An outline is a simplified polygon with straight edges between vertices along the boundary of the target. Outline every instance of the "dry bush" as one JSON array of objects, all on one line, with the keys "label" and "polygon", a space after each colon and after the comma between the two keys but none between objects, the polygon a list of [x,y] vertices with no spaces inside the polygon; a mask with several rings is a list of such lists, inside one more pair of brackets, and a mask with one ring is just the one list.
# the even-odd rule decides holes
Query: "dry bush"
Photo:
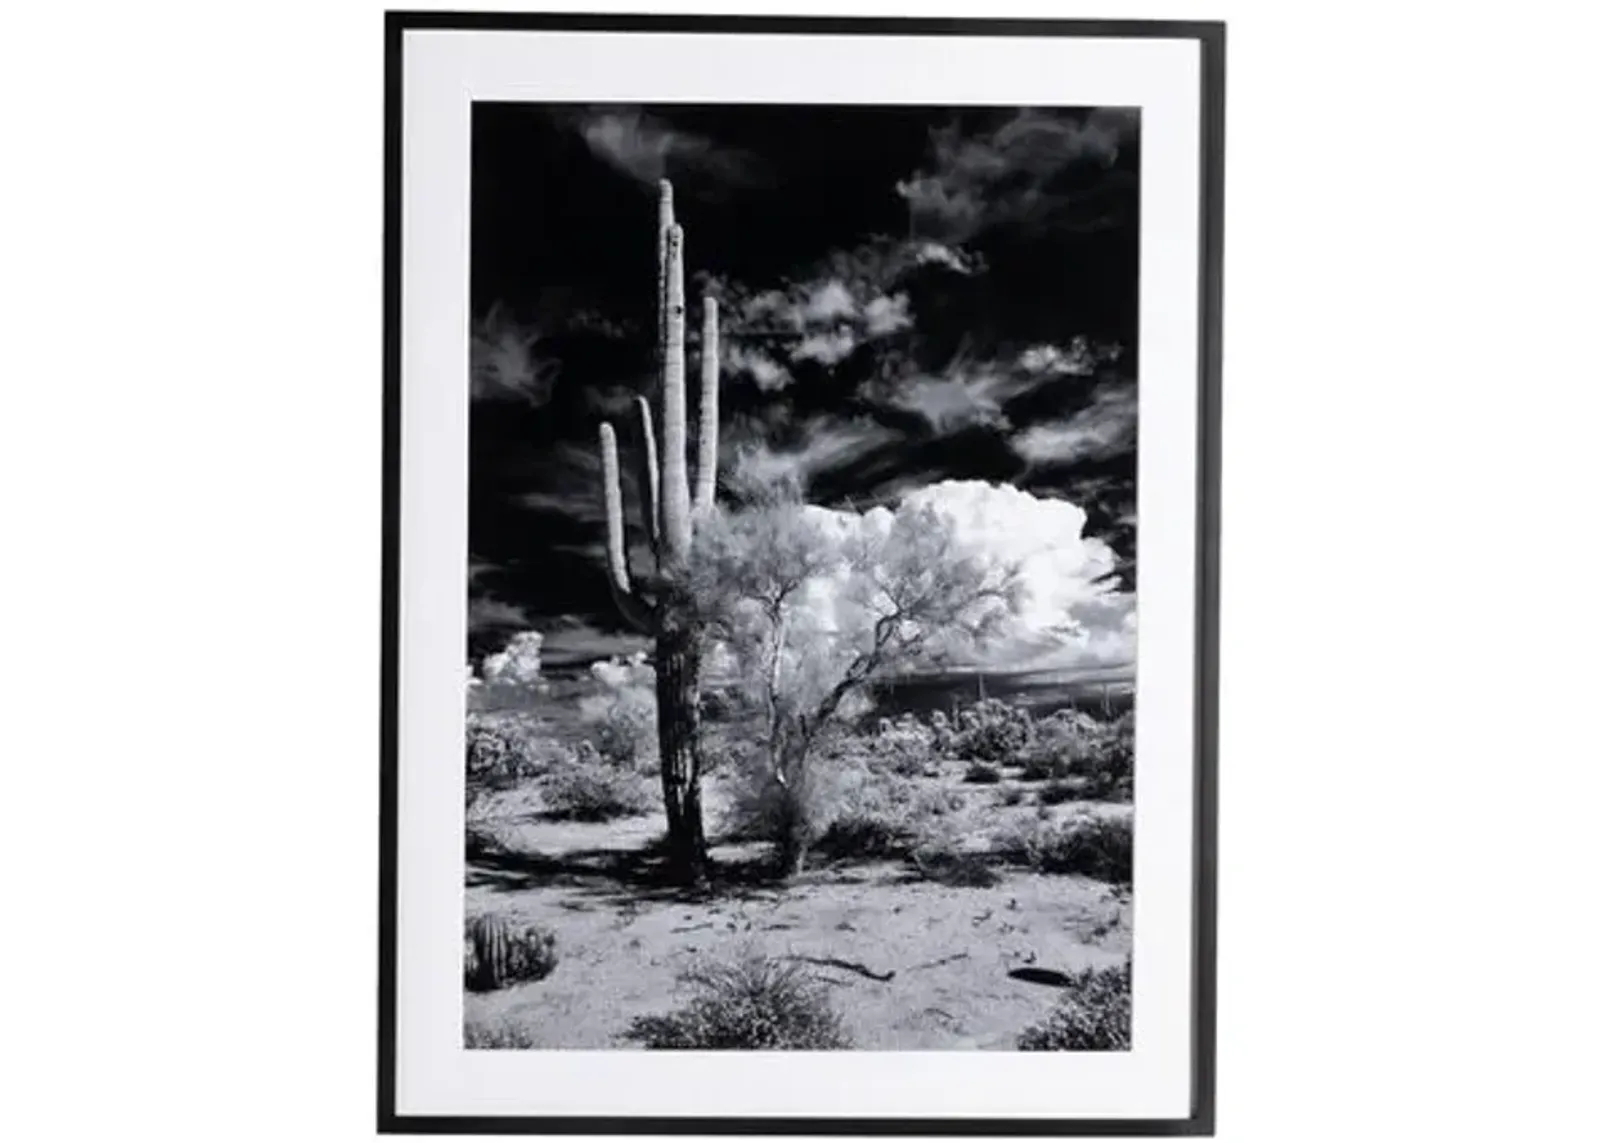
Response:
[{"label": "dry bush", "polygon": [[817,751],[780,783],[760,750],[729,753],[725,781],[729,804],[722,831],[729,839],[768,841],[777,848],[780,864],[788,866],[787,859],[798,851],[801,861],[813,848],[833,859],[880,856],[902,851],[914,827],[910,814],[915,803],[907,781],[873,765],[871,752],[855,736],[841,736]]},{"label": "dry bush", "polygon": [[1109,723],[1098,724],[1092,747],[1074,767],[1074,772],[1083,776],[1088,782],[1090,796],[1109,801],[1131,801],[1133,796],[1134,742],[1134,715],[1129,711]]},{"label": "dry bush", "polygon": [[1027,709],[999,699],[985,699],[959,712],[958,721],[959,731],[956,737],[956,749],[962,756],[992,763],[1009,762],[1022,755],[1034,738],[1033,720]]},{"label": "dry bush", "polygon": [[469,1015],[463,1022],[463,1047],[469,1050],[523,1050],[537,1047],[531,1031],[526,1025],[503,1014],[486,1017]]},{"label": "dry bush", "polygon": [[975,784],[998,784],[1002,778],[1001,770],[995,765],[985,762],[973,762],[968,765],[964,775],[964,782]]},{"label": "dry bush", "polygon": [[1059,781],[1070,778],[1078,783],[1077,796],[1087,799],[1123,801],[1132,800],[1133,720],[1131,711],[1111,720],[1099,720],[1080,711],[1060,711],[1034,724],[1034,737],[1020,757],[1023,780]]},{"label": "dry bush", "polygon": [[635,1018],[625,1037],[655,1050],[835,1050],[852,1046],[822,987],[800,967],[760,955],[749,955],[727,964],[704,964],[684,977],[695,993],[688,1004],[672,1013]]},{"label": "dry bush", "polygon": [[546,815],[552,819],[597,822],[644,814],[653,808],[655,800],[645,781],[636,771],[605,763],[590,743],[584,742],[573,757],[552,767],[541,781],[541,799]]},{"label": "dry bush", "polygon": [[770,842],[781,851],[791,846],[802,853],[826,832],[844,804],[842,776],[821,757],[812,758],[781,782],[759,750],[732,754],[723,760],[732,763],[725,772],[725,788],[729,801],[722,825],[722,834],[732,840]]},{"label": "dry bush", "polygon": [[961,789],[942,784],[926,784],[914,786],[911,791],[908,812],[913,820],[920,823],[958,813],[966,808],[968,794]]},{"label": "dry bush", "polygon": [[653,768],[658,763],[658,744],[656,730],[656,709],[653,695],[642,694],[634,689],[584,697],[579,703],[579,715],[603,759],[615,765],[646,770]]},{"label": "dry bush", "polygon": [[1090,748],[1098,724],[1089,716],[1079,711],[1068,709],[1056,712],[1034,724],[1032,739],[1019,757],[1023,780],[1035,781],[1064,778]]},{"label": "dry bush", "polygon": [[593,664],[590,673],[598,687],[597,692],[579,699],[578,712],[601,756],[612,764],[649,770],[658,764],[657,720],[654,670],[640,654],[628,659],[614,659]]},{"label": "dry bush", "polygon": [[1085,785],[1081,780],[1053,777],[1039,790],[1038,797],[1040,804],[1050,806],[1057,805],[1083,797],[1085,792]]},{"label": "dry bush", "polygon": [[915,840],[915,831],[908,823],[877,814],[848,812],[833,821],[812,846],[813,851],[824,858],[835,861],[880,859],[903,854]]},{"label": "dry bush", "polygon": [[914,715],[908,713],[895,720],[881,719],[876,734],[866,745],[875,758],[877,765],[886,767],[898,776],[915,777],[928,772],[935,760],[935,732]]},{"label": "dry bush", "polygon": [[728,747],[718,752],[730,805],[720,832],[731,840],[772,842],[783,856],[790,845],[833,861],[875,859],[905,855],[926,833],[930,826],[965,809],[971,794],[947,785],[913,779],[896,772],[899,767],[885,766],[876,746],[878,737],[839,733],[812,754],[785,784],[778,782],[761,750]]},{"label": "dry bush", "polygon": [[509,788],[543,773],[564,754],[564,748],[550,736],[545,723],[536,717],[524,714],[470,712],[466,718],[466,768],[469,793]]},{"label": "dry bush", "polygon": [[1093,967],[1071,973],[1063,995],[1044,1021],[1025,1030],[1018,1038],[1017,1049],[1025,1051],[1122,1051],[1131,1048],[1131,968],[1126,964],[1116,967]]},{"label": "dry bush", "polygon": [[956,887],[989,887],[999,883],[1002,878],[985,855],[963,850],[947,841],[925,843],[913,850],[908,861],[922,879]]},{"label": "dry bush", "polygon": [[1038,822],[1030,828],[1013,831],[998,841],[996,850],[1007,859],[1047,874],[1077,874],[1120,885],[1131,884],[1133,871],[1133,825],[1131,814],[1097,814],[1082,813],[1059,823]]},{"label": "dry bush", "polygon": [[1053,747],[1036,744],[1022,756],[1020,778],[1024,781],[1050,781],[1062,779],[1070,772],[1070,763]]}]

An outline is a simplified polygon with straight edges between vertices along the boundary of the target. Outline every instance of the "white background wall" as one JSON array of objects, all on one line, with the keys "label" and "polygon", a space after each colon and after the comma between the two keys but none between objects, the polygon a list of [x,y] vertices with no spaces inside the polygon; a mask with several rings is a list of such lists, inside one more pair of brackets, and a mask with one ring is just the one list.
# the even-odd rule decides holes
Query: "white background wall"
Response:
[{"label": "white background wall", "polygon": [[[37,5],[9,14],[0,45],[0,696],[0,860],[7,939],[0,941],[0,1132],[14,1138],[355,1139],[371,1133],[374,1017],[380,396],[381,20],[376,3],[148,3]],[[1441,3],[991,3],[917,7],[938,14],[1226,17],[1229,21],[1219,1134],[1226,1141],[1575,1138],[1593,1130],[1595,782],[1595,384],[1594,64],[1582,6],[1527,0],[1493,18]],[[862,14],[912,11],[862,0],[833,8]],[[593,1],[579,8],[683,8]]]}]

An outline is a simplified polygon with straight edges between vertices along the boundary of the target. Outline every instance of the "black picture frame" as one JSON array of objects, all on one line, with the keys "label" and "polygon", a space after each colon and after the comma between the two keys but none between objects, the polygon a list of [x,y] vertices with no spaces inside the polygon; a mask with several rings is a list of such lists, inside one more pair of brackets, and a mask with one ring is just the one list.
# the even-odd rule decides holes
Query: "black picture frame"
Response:
[{"label": "black picture frame", "polygon": [[[376,1123],[381,1134],[1043,1136],[1166,1136],[1215,1134],[1215,1091],[1217,860],[1217,688],[1219,613],[1221,345],[1225,23],[1191,21],[720,16],[387,11],[385,15],[383,437],[379,927]],[[699,34],[975,36],[1180,39],[1198,41],[1201,61],[1201,164],[1198,400],[1195,708],[1191,1099],[1187,1116],[1169,1119],[925,1119],[680,1117],[402,1115],[396,1105],[400,544],[401,512],[401,246],[403,37],[407,31],[440,29],[527,31],[688,32]]]}]

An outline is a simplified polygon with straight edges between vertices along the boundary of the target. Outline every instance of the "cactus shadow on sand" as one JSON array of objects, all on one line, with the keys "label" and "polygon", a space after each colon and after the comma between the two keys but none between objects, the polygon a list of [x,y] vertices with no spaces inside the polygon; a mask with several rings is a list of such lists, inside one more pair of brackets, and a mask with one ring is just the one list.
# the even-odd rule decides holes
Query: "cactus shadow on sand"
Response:
[{"label": "cactus shadow on sand", "polygon": [[467,887],[513,892],[549,887],[563,887],[598,904],[624,905],[647,901],[700,901],[721,897],[738,897],[777,889],[782,881],[776,865],[767,855],[710,861],[706,880],[698,885],[683,885],[664,837],[641,848],[590,848],[551,853],[493,850],[475,853],[467,864]]}]

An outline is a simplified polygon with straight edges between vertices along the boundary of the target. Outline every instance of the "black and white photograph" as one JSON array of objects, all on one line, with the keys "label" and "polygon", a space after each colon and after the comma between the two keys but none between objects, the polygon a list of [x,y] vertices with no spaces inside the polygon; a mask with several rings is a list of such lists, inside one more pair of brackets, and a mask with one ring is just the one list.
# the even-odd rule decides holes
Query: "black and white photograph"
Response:
[{"label": "black and white photograph", "polygon": [[[936,1078],[910,1061],[1004,1056],[1084,1069],[1067,1102],[1107,1111],[1159,1091],[1169,1118],[1193,1107],[1200,1034],[1193,982],[1203,820],[1193,730],[1202,397],[1199,42],[1154,42],[1126,68],[1085,38],[1064,58],[1044,39],[676,36],[581,34],[438,41],[443,63],[408,73],[413,104],[437,81],[442,115],[419,115],[404,162],[409,269],[403,294],[402,552],[402,656],[400,849],[401,913],[401,1000],[413,1006],[416,1084],[445,1088],[426,1054],[444,1053],[476,1094],[527,1074],[563,1094],[526,1110],[558,1115],[598,1076],[646,1075],[633,1107],[657,1107],[669,1071],[713,1051],[735,1068],[867,1053],[903,1071],[871,1097],[886,1108]],[[917,98],[820,84],[818,60],[842,76],[858,53],[887,65],[899,46],[963,61],[993,86],[943,86],[940,67],[915,63]],[[1040,67],[1003,68],[1016,51],[1076,60],[1086,99],[1066,99]],[[702,96],[705,62],[738,61],[720,98]],[[1003,1110],[1042,1119],[1061,1106],[1040,1090]],[[456,67],[489,92],[457,104]],[[1127,77],[1142,66],[1165,85],[1150,96]]]},{"label": "black and white photograph", "polygon": [[1138,109],[478,105],[474,110],[469,705],[466,758],[465,1043],[475,1048],[1124,1050],[1130,1037],[1136,594]]}]

